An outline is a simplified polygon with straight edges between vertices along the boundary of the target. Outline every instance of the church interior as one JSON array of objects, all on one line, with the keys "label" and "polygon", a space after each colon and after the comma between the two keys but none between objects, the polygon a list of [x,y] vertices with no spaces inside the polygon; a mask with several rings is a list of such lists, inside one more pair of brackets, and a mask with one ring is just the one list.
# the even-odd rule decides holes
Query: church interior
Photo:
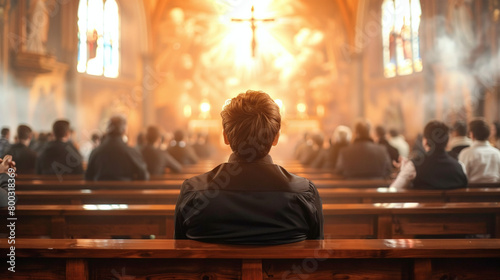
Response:
[{"label": "church interior", "polygon": [[[4,143],[0,138],[0,192],[0,212],[3,261],[0,279],[244,279],[500,279],[500,23],[500,0],[0,0],[0,127]],[[253,171],[227,167],[242,159],[221,113],[232,106],[231,99],[248,90],[267,92],[282,119],[278,134],[268,152],[280,169]],[[349,163],[366,148],[347,150],[361,140],[377,141],[375,151],[383,145],[384,163],[366,159],[353,164],[374,172],[349,174]],[[64,142],[61,155],[65,164],[41,160],[51,140]],[[34,150],[32,159],[9,158],[7,147],[23,144]],[[128,153],[126,158],[104,153],[103,145],[116,138]],[[287,186],[288,202],[275,191],[252,192],[279,180],[280,192]],[[270,243],[271,234],[290,224],[281,234],[293,236],[295,241]],[[166,153],[158,173],[141,161]],[[465,145],[452,156],[451,141],[462,128]],[[173,148],[193,147],[194,158],[177,158]],[[244,233],[228,233],[217,225],[229,220]],[[230,188],[236,182],[253,191],[245,197]],[[491,149],[479,159],[471,153],[479,144]],[[303,235],[293,234],[302,223],[310,227]],[[30,132],[28,143],[23,140],[21,125]],[[148,155],[145,150],[152,142],[156,146]],[[435,158],[442,146],[444,160]],[[274,211],[272,207],[283,207],[287,212]],[[57,127],[68,133],[58,137]],[[335,148],[339,137],[346,143]],[[120,175],[106,173],[114,168]],[[385,168],[383,175],[372,173]],[[431,123],[436,130],[426,132]],[[276,226],[271,219],[282,219]],[[11,129],[6,139],[4,129]]]},{"label": "church interior", "polygon": [[[119,113],[127,116],[131,141],[149,124],[158,124],[165,133],[176,129],[220,131],[220,110],[226,100],[248,89],[262,90],[281,102],[284,122],[283,135],[319,130],[329,136],[338,125],[351,126],[358,117],[369,119],[374,126],[380,124],[400,130],[409,140],[414,140],[428,120],[437,119],[450,124],[457,120],[467,121],[477,116],[484,116],[488,122],[499,121],[499,1],[460,0],[440,1],[323,1],[267,0],[257,1],[218,0],[208,1],[95,1],[74,1],[48,0],[43,1],[2,1],[1,88],[0,105],[5,115],[0,121],[0,125],[14,128],[21,123],[29,124],[37,131],[50,131],[53,120],[63,118],[70,120],[79,140],[89,139],[92,131],[101,130],[110,116]],[[41,15],[36,13],[37,2],[43,2]]]}]

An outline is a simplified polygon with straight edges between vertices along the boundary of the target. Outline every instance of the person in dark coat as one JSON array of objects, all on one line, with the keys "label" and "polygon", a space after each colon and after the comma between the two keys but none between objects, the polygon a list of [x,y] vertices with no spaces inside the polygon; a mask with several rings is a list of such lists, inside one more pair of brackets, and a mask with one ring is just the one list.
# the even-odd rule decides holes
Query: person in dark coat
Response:
[{"label": "person in dark coat", "polygon": [[152,175],[160,175],[165,173],[165,169],[168,168],[174,172],[174,173],[178,173],[182,171],[182,165],[178,161],[165,151],[163,151],[158,148],[157,147],[160,141],[160,134],[158,128],[155,126],[149,126],[147,130],[145,137],[146,144],[142,149],[142,154],[143,158],[147,165],[147,168],[151,176]]},{"label": "person in dark coat", "polygon": [[232,99],[224,108],[221,114],[223,122],[223,134],[226,144],[230,145],[233,152],[227,163],[223,163],[207,173],[186,180],[182,185],[175,211],[175,238],[219,243],[268,245],[296,242],[308,239],[323,239],[323,219],[321,199],[315,186],[311,181],[288,172],[282,167],[274,164],[268,153],[272,147],[278,143],[281,120],[278,106],[267,93],[250,90]]},{"label": "person in dark coat", "polygon": [[370,136],[370,125],[366,120],[362,120],[357,122],[354,129],[355,137],[353,143],[341,150],[336,166],[336,172],[347,178],[362,178],[378,179],[390,177],[389,176],[392,170],[392,164],[387,149],[383,146],[376,144]]},{"label": "person in dark coat", "polygon": [[458,160],[458,156],[462,150],[468,147],[472,144],[472,140],[467,136],[467,124],[462,121],[458,121],[454,123],[454,124],[451,130],[451,137],[448,143],[448,154],[454,158]]},{"label": "person in dark coat", "polygon": [[391,187],[400,189],[405,188],[436,189],[451,189],[467,187],[468,181],[463,164],[462,164],[448,154],[445,150],[449,139],[449,128],[443,122],[437,121],[431,121],[425,126],[424,130],[422,143],[425,150],[425,154],[417,153],[412,160],[403,160],[400,171],[397,177],[391,185]]},{"label": "person in dark coat", "polygon": [[37,157],[37,153],[29,148],[32,136],[32,131],[30,127],[26,125],[19,125],[17,129],[17,143],[13,144],[6,153],[12,156],[14,162],[16,162],[17,174],[35,174],[35,164]]},{"label": "person in dark coat", "polygon": [[79,152],[69,140],[71,134],[69,121],[65,120],[56,120],[53,125],[53,133],[55,140],[48,142],[38,156],[36,163],[36,174],[51,174],[60,176],[66,174],[83,174],[82,157]]},{"label": "person in dark coat", "polygon": [[398,162],[399,160],[399,153],[397,149],[391,145],[390,144],[388,140],[386,138],[386,131],[384,127],[382,126],[378,126],[375,128],[375,132],[377,137],[377,143],[380,145],[384,146],[387,150],[392,162]]},{"label": "person in dark coat", "polygon": [[171,143],[170,147],[167,150],[170,155],[174,157],[177,161],[183,165],[187,165],[196,164],[199,160],[194,150],[185,139],[186,138],[184,132],[180,130],[174,131],[174,139]]},{"label": "person in dark coat", "polygon": [[5,127],[1,129],[0,142],[0,158],[4,156],[9,149],[11,145],[10,141],[9,143],[10,135],[10,129],[6,127]]},{"label": "person in dark coat", "polygon": [[123,181],[136,180],[149,180],[149,175],[146,163],[144,162],[141,154],[135,149],[127,145],[124,140],[127,129],[127,123],[125,118],[120,116],[114,116],[109,121],[105,137],[100,145],[93,150],[89,158],[88,166],[85,175],[85,180],[119,180]]}]

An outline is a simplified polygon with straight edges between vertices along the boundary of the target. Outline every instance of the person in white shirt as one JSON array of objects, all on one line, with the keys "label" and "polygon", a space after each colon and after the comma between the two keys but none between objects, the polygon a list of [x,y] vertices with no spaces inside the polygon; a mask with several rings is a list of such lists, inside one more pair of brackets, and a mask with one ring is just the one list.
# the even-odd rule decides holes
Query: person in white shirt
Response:
[{"label": "person in white shirt", "polygon": [[469,123],[469,132],[470,136],[473,141],[471,147],[465,149],[460,152],[458,159],[465,165],[468,178],[470,183],[491,183],[500,182],[500,151],[492,146],[488,141],[490,134],[489,124],[482,119],[475,119]]},{"label": "person in white shirt", "polygon": [[406,141],[404,136],[399,133],[396,129],[390,129],[389,132],[390,137],[388,140],[389,144],[397,149],[401,157],[408,158],[410,149],[409,145]]}]

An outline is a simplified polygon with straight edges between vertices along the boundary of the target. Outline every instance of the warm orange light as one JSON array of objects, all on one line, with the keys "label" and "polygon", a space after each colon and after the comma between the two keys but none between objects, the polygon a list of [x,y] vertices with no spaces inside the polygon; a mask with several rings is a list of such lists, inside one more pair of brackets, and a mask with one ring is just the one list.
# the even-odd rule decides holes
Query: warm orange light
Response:
[{"label": "warm orange light", "polygon": [[297,106],[297,111],[300,113],[305,113],[307,109],[307,108],[306,104],[302,103],[298,103]]},{"label": "warm orange light", "polygon": [[325,112],[325,107],[322,105],[318,105],[316,108],[316,112],[319,117],[320,117],[324,116]]},{"label": "warm orange light", "polygon": [[192,113],[192,109],[190,105],[185,105],[183,109],[183,113],[186,118],[187,118],[191,117]]},{"label": "warm orange light", "polygon": [[279,99],[276,99],[274,100],[276,104],[277,104],[280,109],[280,111],[283,107],[283,101]]},{"label": "warm orange light", "polygon": [[210,111],[211,107],[211,105],[207,102],[202,102],[200,105],[200,111],[203,113],[208,113]]}]

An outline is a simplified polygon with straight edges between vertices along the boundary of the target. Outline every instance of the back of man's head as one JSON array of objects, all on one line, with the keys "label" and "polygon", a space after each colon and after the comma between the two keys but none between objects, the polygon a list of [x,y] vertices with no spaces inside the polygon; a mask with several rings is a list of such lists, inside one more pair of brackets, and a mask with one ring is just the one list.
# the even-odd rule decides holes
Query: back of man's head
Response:
[{"label": "back of man's head", "polygon": [[483,119],[473,119],[469,124],[469,129],[472,134],[472,137],[476,140],[481,141],[487,141],[490,135],[490,129],[488,123]]},{"label": "back of man's head", "polygon": [[95,143],[99,142],[101,137],[100,136],[98,133],[92,133],[91,137],[91,141]]},{"label": "back of man's head", "polygon": [[463,121],[456,121],[453,125],[452,130],[455,134],[457,136],[467,136],[467,124]]},{"label": "back of man's head", "polygon": [[346,126],[342,125],[340,125],[335,128],[335,129],[332,136],[333,142],[335,143],[344,142],[342,143],[350,142],[352,138],[352,132],[350,128]]},{"label": "back of man's head", "polygon": [[178,142],[184,141],[185,135],[183,131],[181,130],[176,130],[174,133],[174,139],[177,143]]},{"label": "back of man's head", "polygon": [[444,151],[448,142],[449,138],[449,130],[448,126],[444,123],[436,120],[431,121],[425,126],[423,136],[426,140],[428,145],[431,149]]},{"label": "back of man's head", "polygon": [[389,134],[391,137],[395,137],[399,136],[399,131],[397,129],[393,128],[389,130]]},{"label": "back of man's head", "polygon": [[121,136],[125,134],[126,133],[127,123],[126,119],[122,116],[112,116],[109,121],[106,132],[108,135],[115,136]]},{"label": "back of man's head", "polygon": [[147,144],[152,145],[158,140],[160,136],[159,129],[155,126],[150,126],[147,128],[146,135],[146,140]]},{"label": "back of man's head", "polygon": [[19,125],[17,129],[17,136],[19,141],[22,141],[30,139],[32,135],[32,130],[29,126],[25,125]]},{"label": "back of man's head", "polygon": [[378,126],[375,128],[375,132],[378,138],[380,139],[384,139],[386,134],[386,131],[384,127],[382,126]]},{"label": "back of man's head", "polygon": [[8,137],[10,133],[10,129],[6,127],[4,127],[3,129],[2,127],[1,133],[1,137],[5,138],[9,138]]},{"label": "back of man's head", "polygon": [[369,139],[370,137],[370,131],[371,127],[370,123],[366,120],[359,120],[355,125],[355,130],[356,138],[359,139]]},{"label": "back of man's head", "polygon": [[247,92],[240,94],[225,105],[221,113],[223,128],[231,149],[238,157],[250,161],[264,157],[268,154],[281,127],[281,118],[278,106],[268,94],[261,91],[248,90]]},{"label": "back of man's head", "polygon": [[70,123],[66,120],[59,120],[55,121],[52,128],[54,136],[57,139],[55,140],[60,140],[65,137],[69,136],[70,132]]}]

